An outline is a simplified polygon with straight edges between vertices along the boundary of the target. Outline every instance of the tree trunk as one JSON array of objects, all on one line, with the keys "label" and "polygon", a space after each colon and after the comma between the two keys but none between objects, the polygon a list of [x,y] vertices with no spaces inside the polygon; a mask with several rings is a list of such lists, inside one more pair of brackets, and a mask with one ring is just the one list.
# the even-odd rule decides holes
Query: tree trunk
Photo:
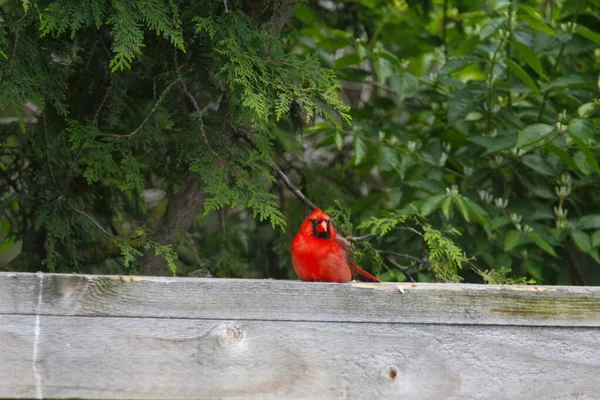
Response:
[{"label": "tree trunk", "polygon": [[[188,231],[195,216],[202,208],[206,196],[204,192],[198,188],[198,182],[196,176],[191,172],[189,172],[180,190],[169,201],[166,211],[159,221],[155,230],[150,236],[150,239],[164,245],[171,244],[175,247],[178,242],[178,232],[184,233]],[[169,270],[163,257],[159,256],[155,256],[152,249],[145,251],[141,261],[143,263],[144,273],[148,275],[169,275]]]}]

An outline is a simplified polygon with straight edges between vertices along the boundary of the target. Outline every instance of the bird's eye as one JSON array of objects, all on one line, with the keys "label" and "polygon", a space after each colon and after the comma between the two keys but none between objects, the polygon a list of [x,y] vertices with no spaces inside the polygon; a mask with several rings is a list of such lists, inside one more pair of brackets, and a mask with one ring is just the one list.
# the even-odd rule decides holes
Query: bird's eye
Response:
[{"label": "bird's eye", "polygon": [[316,227],[318,225],[318,221],[315,219],[312,220],[312,225]]}]

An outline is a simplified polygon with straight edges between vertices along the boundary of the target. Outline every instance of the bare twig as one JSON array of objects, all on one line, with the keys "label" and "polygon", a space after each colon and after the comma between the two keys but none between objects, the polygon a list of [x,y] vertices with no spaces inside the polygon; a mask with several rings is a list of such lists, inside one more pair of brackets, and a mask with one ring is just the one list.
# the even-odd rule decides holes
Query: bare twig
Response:
[{"label": "bare twig", "polygon": [[56,191],[59,195],[58,200],[64,201],[67,206],[77,213],[83,216],[93,223],[100,231],[109,237],[116,240],[122,241],[104,228],[102,226],[97,220],[88,214],[83,211],[76,208],[68,201],[59,188],[53,169],[52,165],[50,161],[48,138],[48,132],[46,118],[46,111],[44,111],[43,116],[44,131],[45,141],[46,161],[50,174],[52,181]]},{"label": "bare twig", "polygon": [[101,103],[96,112],[92,122],[94,124],[96,124],[98,120],[99,115],[112,91],[113,85],[113,80],[111,79],[109,86],[106,91],[105,95]]},{"label": "bare twig", "polygon": [[[280,181],[284,183],[293,194],[303,203],[308,207],[312,209],[318,208],[315,204],[306,197],[291,181],[287,176],[272,159],[269,159],[270,165],[275,171]],[[250,146],[256,150],[257,147],[247,134],[241,129],[237,129],[238,133],[242,139],[246,141]]]},{"label": "bare twig", "polygon": [[[381,236],[381,232],[376,232],[368,234],[367,234],[360,236],[355,236],[347,237],[346,239],[350,241],[353,241],[368,240],[374,237]],[[423,233],[422,233],[415,229],[411,227],[399,226],[397,226],[392,228],[392,230],[404,230],[409,231],[421,237],[424,237]]]},{"label": "bare twig", "polygon": [[178,82],[177,79],[169,84],[161,94],[160,96],[149,113],[142,122],[135,130],[128,134],[122,135],[117,135],[116,137],[118,140],[127,138],[128,139],[137,134],[143,127],[147,122],[151,116],[155,113],[157,109],[163,100],[168,91],[172,88],[172,86]]},{"label": "bare twig", "polygon": [[383,250],[377,250],[377,252],[381,255],[389,255],[403,258],[408,259],[416,263],[417,264],[424,264],[429,265],[430,261],[426,259],[420,259],[416,257],[412,256],[408,254],[400,253],[391,251]]},{"label": "bare twig", "polygon": [[194,108],[198,114],[198,122],[203,141],[209,150],[218,158],[220,158],[219,154],[212,148],[208,140],[204,124],[202,115],[202,111],[199,106],[196,100],[189,90],[184,80],[183,79],[177,59],[177,53],[175,53],[174,58],[175,65],[177,74],[177,81],[180,87],[184,92],[192,104]]}]

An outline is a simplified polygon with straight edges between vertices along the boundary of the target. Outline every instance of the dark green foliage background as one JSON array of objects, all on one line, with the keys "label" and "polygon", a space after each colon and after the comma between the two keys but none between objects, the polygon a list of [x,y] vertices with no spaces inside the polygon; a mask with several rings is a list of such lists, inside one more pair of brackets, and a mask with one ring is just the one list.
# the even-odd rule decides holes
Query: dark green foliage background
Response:
[{"label": "dark green foliage background", "polygon": [[[503,283],[600,284],[600,172],[597,141],[600,130],[600,4],[599,0],[550,1],[402,1],[354,0],[325,2],[261,1],[30,1],[0,0],[0,118],[18,117],[16,122],[0,124],[1,235],[0,266],[7,270],[110,273],[173,273],[195,276],[293,278],[288,247],[306,208],[281,182],[272,167],[272,160],[312,202],[331,212],[339,229],[351,237],[360,263],[386,280],[429,280]],[[145,190],[162,188],[167,196],[151,208],[144,200]],[[25,102],[39,107],[40,114],[22,113]],[[155,255],[164,263],[158,270],[147,265]],[[6,258],[23,250],[13,261]]]}]

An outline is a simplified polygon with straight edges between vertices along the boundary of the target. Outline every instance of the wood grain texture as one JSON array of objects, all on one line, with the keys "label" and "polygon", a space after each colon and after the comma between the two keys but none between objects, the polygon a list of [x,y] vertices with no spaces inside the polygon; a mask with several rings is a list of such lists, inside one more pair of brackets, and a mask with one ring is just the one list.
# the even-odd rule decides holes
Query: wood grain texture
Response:
[{"label": "wood grain texture", "polygon": [[0,314],[36,315],[40,280],[44,281],[40,315],[182,318],[201,319],[363,322],[518,325],[537,326],[600,327],[600,288],[590,287],[499,286],[485,285],[435,284],[382,284],[360,283],[336,284],[289,281],[143,277],[0,273]]},{"label": "wood grain texture", "polygon": [[600,400],[600,288],[554,287],[517,287],[428,284],[414,285],[354,283],[336,284],[271,281],[128,277],[0,273],[0,398],[235,399],[497,399]]},{"label": "wood grain texture", "polygon": [[273,321],[172,320],[147,318],[41,317],[38,367],[41,377],[39,388],[32,370],[31,350],[35,320],[29,316],[5,316],[0,317],[0,367],[0,385],[0,397],[33,398],[38,392],[43,397],[60,398],[171,399],[396,399],[499,399],[522,400],[551,399],[600,399],[600,336],[597,330],[538,327],[344,323]]}]

